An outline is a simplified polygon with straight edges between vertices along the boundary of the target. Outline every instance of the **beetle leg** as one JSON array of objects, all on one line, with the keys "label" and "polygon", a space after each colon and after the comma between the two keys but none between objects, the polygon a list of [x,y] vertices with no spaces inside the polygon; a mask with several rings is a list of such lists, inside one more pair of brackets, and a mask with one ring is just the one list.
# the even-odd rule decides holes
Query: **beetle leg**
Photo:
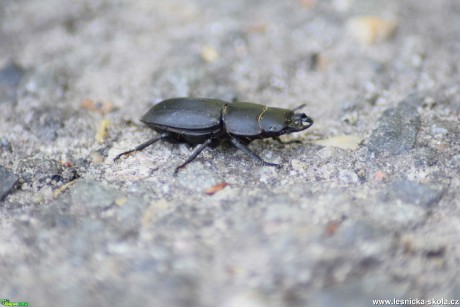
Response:
[{"label": "beetle leg", "polygon": [[272,166],[280,168],[282,166],[281,165],[273,163],[268,162],[264,160],[253,152],[247,147],[243,144],[237,139],[235,138],[231,138],[230,140],[232,144],[233,145],[237,148],[245,153],[251,157],[252,159],[257,161],[261,163],[266,166]]},{"label": "beetle leg", "polygon": [[145,142],[139,145],[132,149],[119,154],[115,157],[113,161],[115,161],[121,158],[121,156],[134,152],[142,150],[147,147],[151,145],[160,140],[169,136],[169,133],[163,133],[162,135],[156,136]]},{"label": "beetle leg", "polygon": [[184,167],[191,162],[208,146],[212,143],[213,139],[211,138],[210,138],[201,144],[199,144],[190,157],[184,162],[175,168],[174,175],[178,175],[177,174],[179,170],[180,169]]},{"label": "beetle leg", "polygon": [[282,141],[280,137],[279,136],[275,136],[271,138],[280,144],[287,145],[285,144],[299,143],[303,143],[299,140],[296,140]]}]

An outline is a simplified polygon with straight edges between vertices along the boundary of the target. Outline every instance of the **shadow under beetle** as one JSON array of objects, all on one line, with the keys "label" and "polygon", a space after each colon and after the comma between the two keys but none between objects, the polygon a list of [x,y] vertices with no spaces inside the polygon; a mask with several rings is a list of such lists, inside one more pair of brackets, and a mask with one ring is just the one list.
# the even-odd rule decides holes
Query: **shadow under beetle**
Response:
[{"label": "shadow under beetle", "polygon": [[265,161],[245,146],[255,139],[274,137],[304,130],[308,128],[313,124],[313,120],[304,113],[295,113],[302,105],[292,110],[279,108],[273,108],[258,104],[246,102],[239,102],[229,103],[221,100],[202,98],[172,98],[160,102],[152,107],[140,120],[149,127],[160,134],[132,149],[119,154],[115,157],[114,162],[124,155],[142,150],[160,140],[164,140],[175,143],[180,142],[191,144],[199,144],[190,157],[176,168],[174,174],[191,162],[208,146],[215,146],[222,140],[229,140],[231,144],[251,157],[264,165],[280,167],[280,165]]}]

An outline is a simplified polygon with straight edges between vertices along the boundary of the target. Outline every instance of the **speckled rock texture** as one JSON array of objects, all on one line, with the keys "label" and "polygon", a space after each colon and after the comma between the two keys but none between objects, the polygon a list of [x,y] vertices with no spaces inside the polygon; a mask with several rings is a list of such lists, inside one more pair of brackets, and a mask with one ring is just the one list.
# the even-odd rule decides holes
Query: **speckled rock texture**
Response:
[{"label": "speckled rock texture", "polygon": [[[32,306],[177,306],[230,307],[373,306],[373,299],[411,299],[406,305],[430,299],[460,299],[460,60],[460,2],[453,0],[404,1],[330,0],[255,1],[165,0],[45,0],[2,0],[0,10],[0,297],[15,302],[27,301]],[[138,121],[141,115],[162,99],[185,96],[206,97],[254,102],[289,109],[306,103],[304,111],[316,121],[308,131],[282,136],[280,141],[269,139],[253,141],[249,147],[267,161],[284,165],[281,169],[260,166],[228,144],[206,149],[196,160],[173,177],[173,170],[194,151],[184,144],[159,143],[114,162],[113,157],[153,137],[156,133]]]},{"label": "speckled rock texture", "polygon": [[3,200],[16,186],[18,182],[18,176],[17,176],[2,166],[0,164],[0,200]]}]

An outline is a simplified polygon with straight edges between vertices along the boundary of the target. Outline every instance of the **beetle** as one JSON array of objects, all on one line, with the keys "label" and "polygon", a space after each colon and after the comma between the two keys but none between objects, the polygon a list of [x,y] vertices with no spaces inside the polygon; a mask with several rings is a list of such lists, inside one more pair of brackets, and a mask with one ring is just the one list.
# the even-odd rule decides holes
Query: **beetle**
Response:
[{"label": "beetle", "polygon": [[230,103],[222,100],[205,98],[194,98],[184,97],[164,100],[151,107],[146,114],[141,117],[141,121],[159,134],[130,150],[120,153],[113,160],[119,160],[123,155],[142,150],[160,140],[164,140],[175,143],[184,142],[193,145],[199,144],[194,151],[186,161],[176,167],[174,174],[191,162],[208,146],[215,147],[221,140],[226,140],[253,159],[267,166],[281,167],[280,165],[265,161],[245,146],[255,139],[274,137],[304,130],[310,127],[315,121],[304,113],[296,113],[303,105],[291,110],[271,107],[259,104],[247,102],[236,102]]}]

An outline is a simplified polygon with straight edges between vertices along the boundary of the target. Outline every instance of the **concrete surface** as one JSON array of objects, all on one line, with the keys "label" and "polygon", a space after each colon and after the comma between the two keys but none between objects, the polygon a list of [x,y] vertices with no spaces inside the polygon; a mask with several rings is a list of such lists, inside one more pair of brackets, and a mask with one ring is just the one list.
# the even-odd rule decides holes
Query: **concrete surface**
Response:
[{"label": "concrete surface", "polygon": [[[97,1],[30,0],[0,0],[0,298],[29,302],[31,306],[244,306],[372,306],[372,299],[460,299],[460,179],[460,76],[460,3],[453,0],[420,1],[310,0],[288,1],[131,0]],[[113,156],[150,138],[154,133],[137,120],[155,102],[180,95],[259,102],[270,106],[293,108],[306,102],[305,112],[316,120],[311,130],[282,137],[282,143],[269,139],[252,142],[250,148],[267,160],[284,165],[281,170],[260,166],[226,144],[206,151],[176,177],[171,173],[194,150],[184,145],[161,143],[113,163]],[[215,185],[228,183],[222,190]]]}]

